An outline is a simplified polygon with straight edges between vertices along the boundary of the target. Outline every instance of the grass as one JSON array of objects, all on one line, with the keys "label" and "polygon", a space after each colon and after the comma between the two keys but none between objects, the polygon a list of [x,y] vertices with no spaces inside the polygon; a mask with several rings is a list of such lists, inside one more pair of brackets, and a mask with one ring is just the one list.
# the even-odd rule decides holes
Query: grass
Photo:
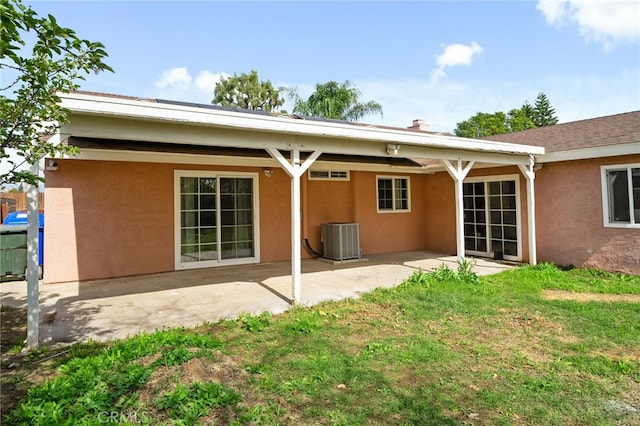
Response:
[{"label": "grass", "polygon": [[[575,300],[550,300],[544,297],[545,290],[562,290],[577,295],[586,293],[640,295],[640,277],[577,269],[564,271],[546,263],[479,278],[464,263],[456,272],[443,267],[431,272],[417,271],[398,287],[373,291],[356,300],[351,299],[308,307],[295,307],[281,315],[249,315],[192,329],[171,329],[104,344],[92,342],[70,346],[67,353],[38,364],[38,356],[26,360],[8,379],[23,397],[4,412],[3,424],[87,424],[108,423],[165,424],[324,424],[330,425],[386,424],[496,424],[500,425],[541,424],[640,424],[640,305],[637,301],[609,302],[582,302]],[[34,376],[48,377],[39,381]]]}]

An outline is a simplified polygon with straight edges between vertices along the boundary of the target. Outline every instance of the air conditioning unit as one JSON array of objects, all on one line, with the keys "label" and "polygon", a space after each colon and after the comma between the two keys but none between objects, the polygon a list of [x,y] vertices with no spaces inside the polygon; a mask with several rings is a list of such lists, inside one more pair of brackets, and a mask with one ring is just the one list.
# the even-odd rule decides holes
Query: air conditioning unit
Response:
[{"label": "air conditioning unit", "polygon": [[335,260],[360,259],[359,226],[357,223],[325,223],[321,225],[321,233],[323,245],[323,257]]}]

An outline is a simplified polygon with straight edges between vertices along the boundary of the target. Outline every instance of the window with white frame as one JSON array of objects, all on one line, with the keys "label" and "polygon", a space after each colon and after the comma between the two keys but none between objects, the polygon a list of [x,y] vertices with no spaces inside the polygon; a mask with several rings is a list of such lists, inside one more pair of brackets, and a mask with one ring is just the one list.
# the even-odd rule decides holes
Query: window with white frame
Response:
[{"label": "window with white frame", "polygon": [[378,212],[394,212],[398,211],[405,212],[410,210],[409,179],[408,177],[385,176],[377,176],[377,192]]},{"label": "window with white frame", "polygon": [[640,228],[640,164],[630,164],[626,165],[602,166],[602,185],[604,225],[611,227],[627,227]]}]

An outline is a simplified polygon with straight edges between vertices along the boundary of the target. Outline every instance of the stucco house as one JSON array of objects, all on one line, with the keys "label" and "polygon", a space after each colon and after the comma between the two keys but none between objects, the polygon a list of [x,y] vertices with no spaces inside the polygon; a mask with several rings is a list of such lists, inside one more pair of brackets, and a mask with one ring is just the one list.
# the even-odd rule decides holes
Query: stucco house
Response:
[{"label": "stucco house", "polygon": [[[313,256],[304,249],[304,243],[320,252],[327,248],[321,232],[328,229],[325,239],[342,230],[338,224],[352,224],[350,237],[337,238],[339,250],[355,240],[358,248],[351,247],[351,256],[425,249],[463,255],[473,253],[535,263],[534,156],[545,153],[542,147],[472,139],[425,131],[419,121],[410,129],[388,128],[313,118],[233,110],[206,105],[78,92],[62,96],[61,105],[70,111],[70,120],[55,137],[61,142],[80,147],[80,155],[70,159],[45,159],[47,208],[45,282],[51,283],[144,274],[191,268],[285,260],[291,260],[294,300],[299,287],[301,258]],[[495,231],[488,237],[488,226]]]},{"label": "stucco house", "polygon": [[572,122],[507,134],[494,136],[492,140],[541,146],[545,146],[546,154],[536,155],[536,176],[535,183],[538,260],[551,261],[561,265],[571,265],[631,273],[640,275],[640,111],[619,114]]},{"label": "stucco house", "polygon": [[[70,120],[55,137],[61,142],[79,147],[78,157],[45,160],[47,208],[45,283],[77,281],[207,267],[291,260],[293,299],[299,298],[301,259],[313,256],[312,249],[339,260],[379,253],[425,250],[535,263],[537,258],[578,265],[610,266],[614,269],[638,273],[638,262],[618,256],[621,245],[631,255],[629,244],[638,245],[639,223],[637,215],[627,223],[603,218],[603,182],[628,174],[636,179],[640,154],[637,124],[630,140],[620,140],[616,149],[606,137],[602,149],[582,147],[574,153],[592,158],[566,157],[560,142],[545,153],[546,142],[541,139],[505,141],[469,139],[430,131],[418,120],[404,129],[176,102],[81,92],[61,96],[63,106],[70,111]],[[586,234],[597,233],[592,244],[586,244]],[[612,182],[615,201],[620,189]],[[634,182],[628,195],[639,187]]]}]

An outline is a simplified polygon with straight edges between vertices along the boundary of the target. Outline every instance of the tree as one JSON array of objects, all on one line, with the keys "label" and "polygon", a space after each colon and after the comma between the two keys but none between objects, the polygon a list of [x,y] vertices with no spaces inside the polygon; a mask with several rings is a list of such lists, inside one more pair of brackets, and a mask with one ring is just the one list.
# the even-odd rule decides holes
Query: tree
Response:
[{"label": "tree", "polygon": [[509,131],[506,123],[507,118],[504,112],[496,112],[492,114],[486,113],[478,113],[467,120],[456,124],[456,128],[454,131],[456,135],[461,137],[478,138],[499,134],[506,133]]},{"label": "tree", "polygon": [[270,81],[263,82],[259,80],[257,70],[252,70],[249,74],[243,73],[240,75],[235,74],[231,77],[222,80],[215,85],[213,104],[229,107],[236,107],[246,109],[272,111],[277,111],[279,107],[283,105],[284,99],[280,97],[279,90],[275,89]]},{"label": "tree", "polygon": [[293,100],[294,104],[293,112],[297,114],[343,120],[356,121],[367,115],[378,114],[382,117],[383,111],[382,107],[378,102],[371,101],[364,103],[360,103],[361,92],[348,80],[342,83],[332,81],[322,84],[318,83],[315,87],[315,92],[311,94],[306,101],[301,98],[295,89],[289,89],[289,97]]},{"label": "tree", "polygon": [[536,98],[535,105],[533,109],[535,113],[533,121],[536,127],[542,127],[557,124],[558,120],[555,114],[555,110],[551,107],[550,102],[547,96],[541,91]]},{"label": "tree", "polygon": [[[0,173],[0,185],[22,183],[36,184],[43,179],[23,167],[37,163],[42,157],[76,153],[75,148],[50,142],[49,138],[67,119],[67,112],[60,106],[58,93],[68,93],[79,88],[78,82],[91,72],[114,71],[102,61],[108,56],[103,44],[80,39],[72,29],[60,26],[52,14],[42,18],[30,7],[23,5],[20,0],[0,0],[0,69],[9,83],[0,87],[0,160],[9,167]],[[27,40],[33,40],[27,47]]]},{"label": "tree", "polygon": [[515,132],[537,127],[534,122],[535,113],[533,109],[529,103],[526,101],[520,109],[512,109],[507,115],[507,126],[510,132]]},{"label": "tree", "polygon": [[506,114],[502,112],[496,112],[492,114],[484,113],[478,113],[467,120],[457,123],[454,132],[457,136],[473,138],[480,138],[494,135],[520,131],[550,125],[557,124],[558,120],[555,116],[555,110],[551,107],[547,97],[543,92],[540,92],[535,102],[535,106],[531,106],[526,100],[520,108],[512,109]]}]

